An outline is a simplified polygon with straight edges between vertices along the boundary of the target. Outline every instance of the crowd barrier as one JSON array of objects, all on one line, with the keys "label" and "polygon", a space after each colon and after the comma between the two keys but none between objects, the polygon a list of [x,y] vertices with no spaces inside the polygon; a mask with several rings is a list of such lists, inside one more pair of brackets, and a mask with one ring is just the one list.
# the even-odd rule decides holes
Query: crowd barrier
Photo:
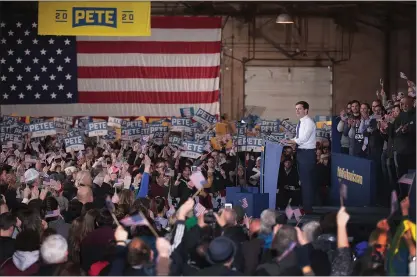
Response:
[{"label": "crowd barrier", "polygon": [[342,183],[346,185],[347,189],[347,198],[344,202],[345,206],[357,207],[374,206],[376,203],[376,180],[374,163],[370,160],[365,159],[338,153],[332,153],[331,162],[331,191],[330,200],[332,205],[336,206],[340,206],[340,184]]}]

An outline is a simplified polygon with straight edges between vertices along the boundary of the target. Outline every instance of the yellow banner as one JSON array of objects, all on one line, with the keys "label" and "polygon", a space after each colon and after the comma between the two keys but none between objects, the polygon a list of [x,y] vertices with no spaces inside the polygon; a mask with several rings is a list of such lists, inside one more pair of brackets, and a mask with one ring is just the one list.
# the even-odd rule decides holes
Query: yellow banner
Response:
[{"label": "yellow banner", "polygon": [[61,35],[84,36],[151,36],[150,17],[150,2],[39,2],[38,13],[38,35]]}]

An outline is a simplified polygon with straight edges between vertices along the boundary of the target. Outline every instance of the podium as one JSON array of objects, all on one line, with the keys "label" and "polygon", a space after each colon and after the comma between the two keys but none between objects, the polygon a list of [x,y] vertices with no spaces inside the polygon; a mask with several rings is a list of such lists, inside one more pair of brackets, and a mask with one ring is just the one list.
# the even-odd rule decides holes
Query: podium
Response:
[{"label": "podium", "polygon": [[259,218],[262,211],[269,208],[269,195],[266,193],[259,193],[259,187],[248,187],[244,188],[238,187],[226,187],[226,203],[230,203],[234,206],[242,206],[242,200],[246,199],[248,207],[243,209],[248,217],[252,217]]},{"label": "podium", "polygon": [[340,206],[340,182],[345,184],[347,188],[347,198],[344,202],[345,207],[371,207],[375,205],[376,201],[376,189],[375,166],[373,161],[348,155],[336,153],[332,153],[331,166],[331,184],[332,184],[330,193],[331,199],[331,204],[335,206]]}]

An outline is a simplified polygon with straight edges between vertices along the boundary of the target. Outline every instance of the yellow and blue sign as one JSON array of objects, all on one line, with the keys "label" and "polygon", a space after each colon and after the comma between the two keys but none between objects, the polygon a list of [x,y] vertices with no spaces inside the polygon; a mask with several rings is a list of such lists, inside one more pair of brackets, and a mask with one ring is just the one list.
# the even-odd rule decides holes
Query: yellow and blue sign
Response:
[{"label": "yellow and blue sign", "polygon": [[85,36],[151,36],[150,15],[150,2],[39,2],[38,17],[38,31],[39,35],[62,35]]}]

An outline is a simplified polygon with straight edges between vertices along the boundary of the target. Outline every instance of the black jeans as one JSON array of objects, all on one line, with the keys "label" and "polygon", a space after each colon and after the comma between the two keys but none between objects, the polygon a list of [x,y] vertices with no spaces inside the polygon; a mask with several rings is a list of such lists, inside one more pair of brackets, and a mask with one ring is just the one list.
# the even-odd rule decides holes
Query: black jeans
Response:
[{"label": "black jeans", "polygon": [[311,211],[313,203],[316,198],[316,194],[318,193],[316,184],[315,183],[315,174],[316,156],[315,149],[297,149],[297,162],[299,177],[301,184],[301,193],[303,206],[304,210]]}]

